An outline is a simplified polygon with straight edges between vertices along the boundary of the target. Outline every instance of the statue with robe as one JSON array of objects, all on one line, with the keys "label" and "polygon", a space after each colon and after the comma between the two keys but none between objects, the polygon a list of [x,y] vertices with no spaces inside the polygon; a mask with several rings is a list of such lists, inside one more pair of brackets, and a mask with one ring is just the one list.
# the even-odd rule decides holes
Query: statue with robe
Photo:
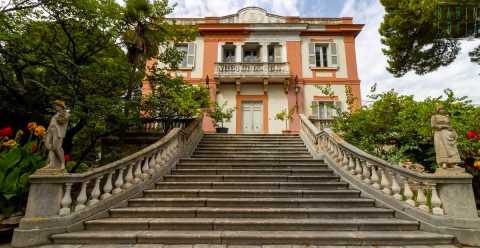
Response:
[{"label": "statue with robe", "polygon": [[63,145],[63,140],[66,134],[68,124],[69,116],[68,112],[66,111],[65,102],[56,100],[54,103],[54,109],[56,110],[56,114],[52,117],[45,135],[43,139],[45,146],[48,151],[48,156],[47,165],[44,169],[57,170],[64,170],[65,168],[64,152],[62,147]]},{"label": "statue with robe", "polygon": [[436,156],[436,161],[439,166],[444,169],[450,168],[454,168],[458,164],[462,163],[457,146],[457,133],[453,129],[451,125],[449,116],[445,109],[441,106],[438,106],[435,114],[431,118],[431,125],[434,131],[434,144]]}]

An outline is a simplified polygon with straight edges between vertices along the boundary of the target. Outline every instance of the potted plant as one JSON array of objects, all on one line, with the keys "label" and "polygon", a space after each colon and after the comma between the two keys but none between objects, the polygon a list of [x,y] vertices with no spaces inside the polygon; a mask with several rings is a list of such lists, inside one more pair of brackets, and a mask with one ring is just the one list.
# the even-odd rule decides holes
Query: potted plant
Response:
[{"label": "potted plant", "polygon": [[282,111],[276,114],[275,118],[276,120],[280,120],[285,122],[285,130],[282,130],[282,133],[287,134],[292,132],[292,131],[288,129],[288,125],[289,121],[293,118],[293,114],[295,113],[295,107],[293,107],[289,110],[285,109]]},{"label": "potted plant", "polygon": [[218,133],[228,133],[228,128],[224,127],[224,122],[228,122],[231,120],[233,112],[235,111],[235,108],[226,108],[227,104],[226,100],[221,106],[217,103],[215,103],[213,110],[209,110],[209,116],[213,119],[217,134]]}]

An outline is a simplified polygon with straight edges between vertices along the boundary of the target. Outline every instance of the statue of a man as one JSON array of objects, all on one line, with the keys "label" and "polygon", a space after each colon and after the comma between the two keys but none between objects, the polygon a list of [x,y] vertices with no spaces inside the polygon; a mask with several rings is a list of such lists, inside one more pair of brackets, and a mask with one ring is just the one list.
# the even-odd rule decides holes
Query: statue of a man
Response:
[{"label": "statue of a man", "polygon": [[434,143],[436,155],[436,161],[439,166],[444,169],[452,168],[461,163],[462,163],[457,147],[457,134],[450,124],[450,120],[447,112],[442,106],[438,106],[436,110],[436,114],[433,115],[431,119],[431,124],[434,131]]},{"label": "statue of a man", "polygon": [[48,159],[46,169],[61,170],[65,168],[64,152],[62,147],[68,124],[69,116],[68,112],[66,110],[65,103],[58,100],[54,102],[54,108],[57,112],[52,118],[50,122],[46,133],[43,140],[46,147],[48,151]]}]

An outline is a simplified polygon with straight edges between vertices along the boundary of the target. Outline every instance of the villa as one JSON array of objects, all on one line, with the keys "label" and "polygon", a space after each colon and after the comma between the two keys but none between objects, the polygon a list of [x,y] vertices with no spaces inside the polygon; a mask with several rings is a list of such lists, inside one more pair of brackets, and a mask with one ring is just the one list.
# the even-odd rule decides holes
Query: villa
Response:
[{"label": "villa", "polygon": [[[177,45],[178,49],[185,52],[185,56],[175,73],[194,85],[203,85],[209,88],[211,100],[222,104],[226,101],[229,108],[234,107],[236,110],[231,121],[226,124],[230,133],[261,133],[270,134],[281,133],[285,128],[284,122],[275,118],[276,114],[283,111],[296,111],[287,129],[292,132],[298,132],[300,128],[299,114],[304,114],[318,123],[332,119],[338,108],[342,111],[352,111],[360,107],[361,100],[360,89],[360,82],[357,71],[355,44],[355,38],[363,28],[363,24],[354,24],[351,17],[333,18],[317,18],[275,15],[257,7],[246,7],[231,15],[216,17],[194,18],[171,18],[178,24],[196,25],[199,33],[194,41]],[[214,125],[206,117],[202,128],[207,132],[214,132]],[[143,92],[149,92],[149,84],[143,84]],[[331,90],[332,94],[325,95],[325,87]]]}]

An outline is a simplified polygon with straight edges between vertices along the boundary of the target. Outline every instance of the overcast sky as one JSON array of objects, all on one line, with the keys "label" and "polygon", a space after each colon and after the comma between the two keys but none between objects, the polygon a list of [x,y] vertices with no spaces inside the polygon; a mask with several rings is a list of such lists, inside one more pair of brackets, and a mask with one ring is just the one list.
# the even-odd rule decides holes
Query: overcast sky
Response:
[{"label": "overcast sky", "polygon": [[386,59],[381,50],[380,36],[378,30],[384,14],[384,9],[378,0],[254,0],[170,0],[178,4],[173,14],[179,17],[197,17],[226,15],[231,14],[246,6],[256,6],[261,7],[272,13],[282,15],[293,15],[323,17],[331,17],[350,16],[354,18],[354,22],[367,25],[357,39],[357,61],[360,78],[362,82],[362,93],[364,101],[368,100],[365,96],[369,94],[370,87],[377,82],[377,91],[384,91],[394,89],[403,94],[414,95],[418,100],[430,96],[440,96],[445,88],[452,88],[458,95],[469,96],[475,103],[480,104],[480,66],[469,62],[468,52],[480,44],[480,40],[462,42],[462,50],[456,61],[447,67],[442,67],[437,71],[426,75],[420,76],[410,73],[401,78],[394,78],[386,69]]}]

